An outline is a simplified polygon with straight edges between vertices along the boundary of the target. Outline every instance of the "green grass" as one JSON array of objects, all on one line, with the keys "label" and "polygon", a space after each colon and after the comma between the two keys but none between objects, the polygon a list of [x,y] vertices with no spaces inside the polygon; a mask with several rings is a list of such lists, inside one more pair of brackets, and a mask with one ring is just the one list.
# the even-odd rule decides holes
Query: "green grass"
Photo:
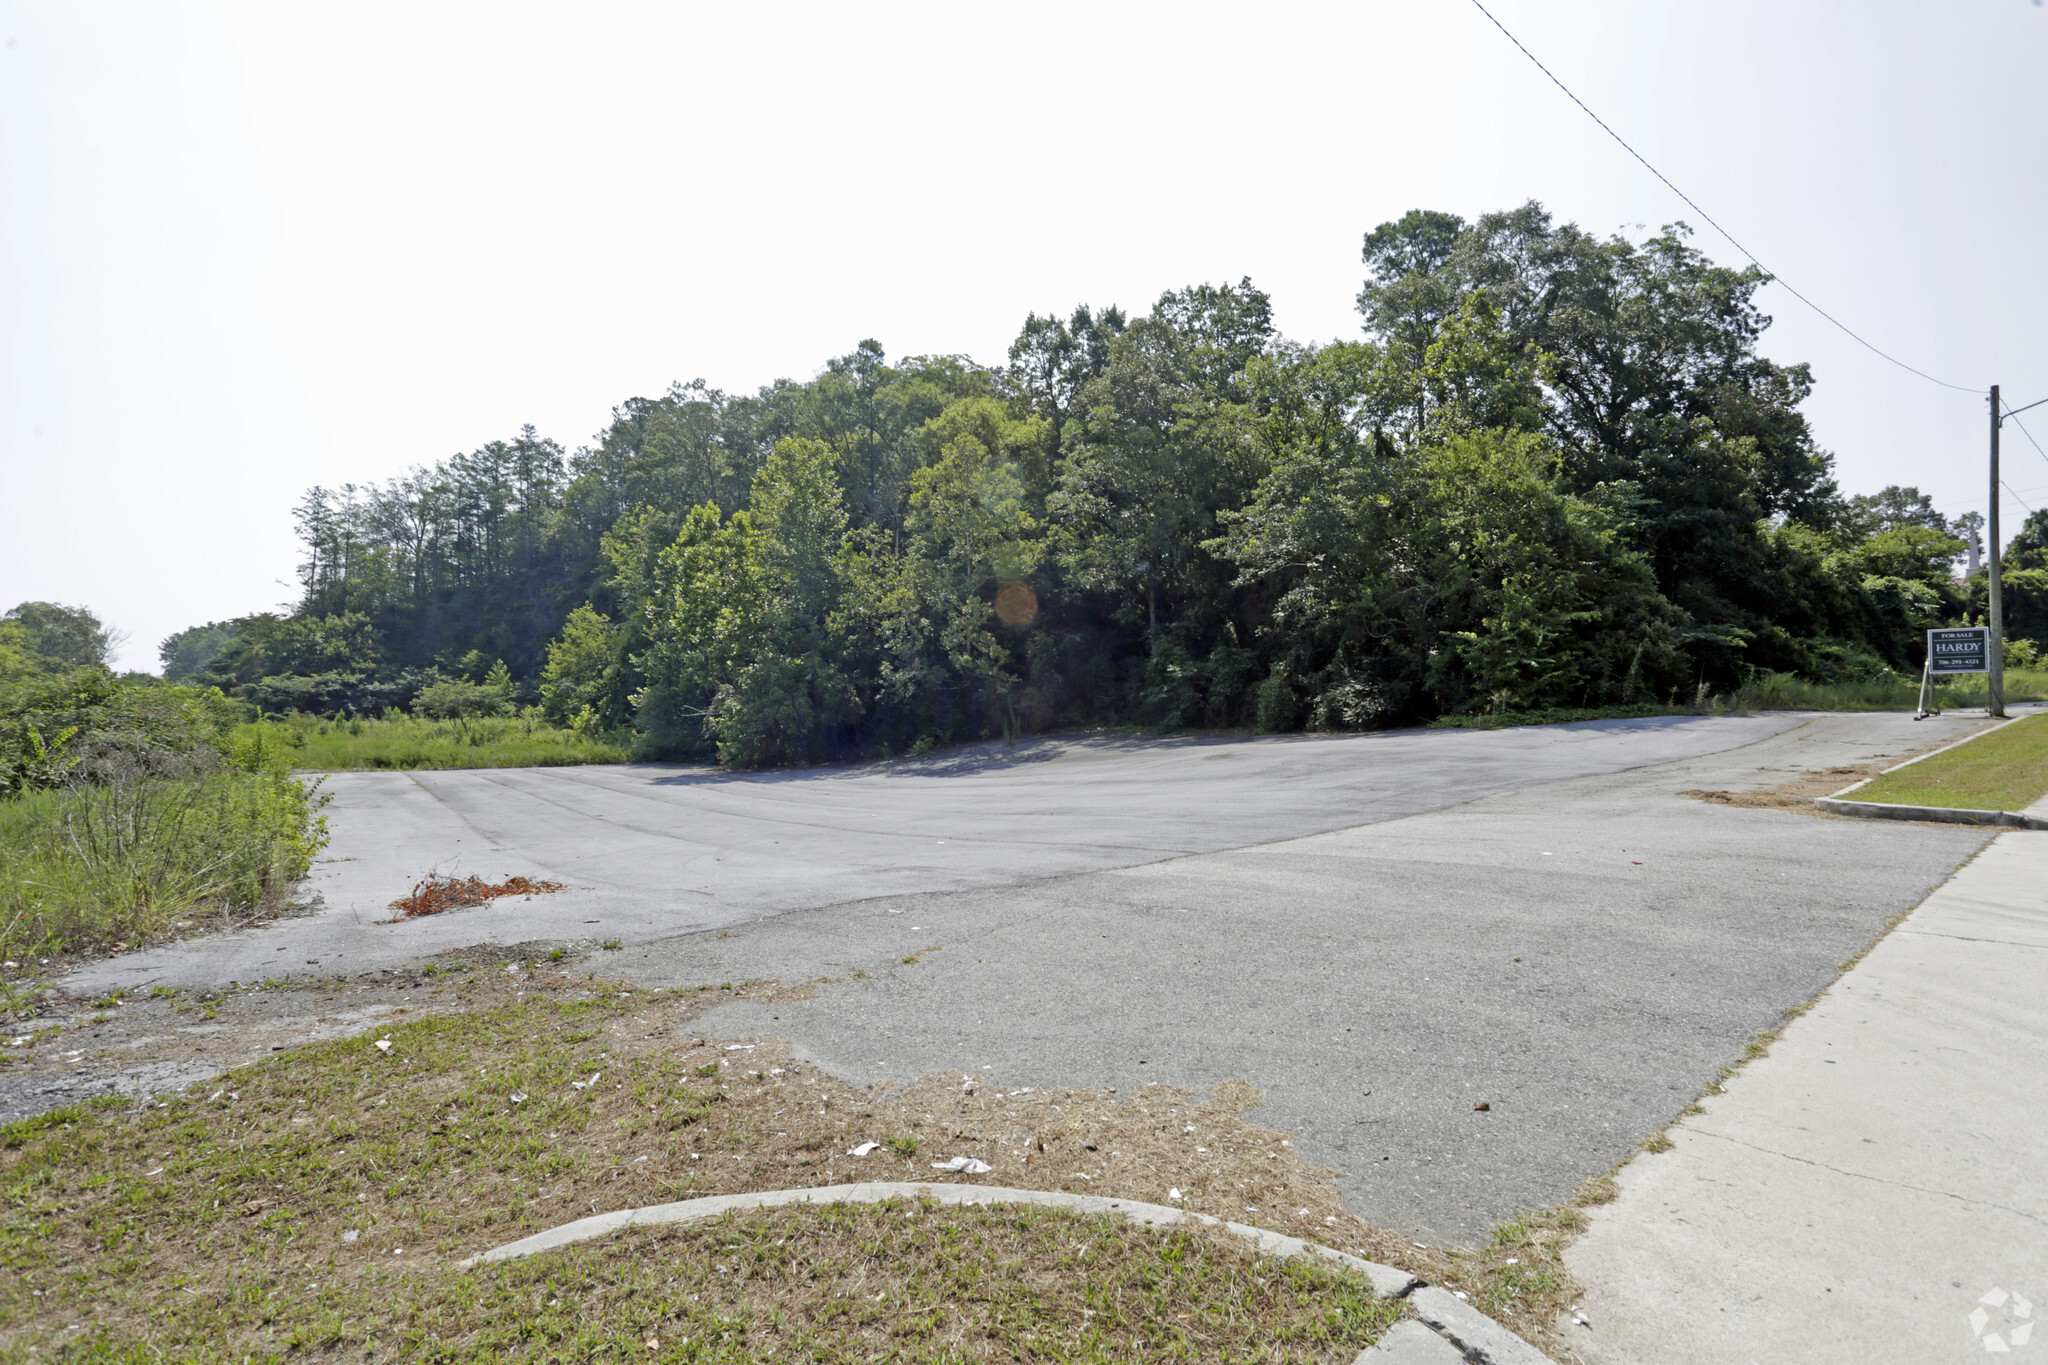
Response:
[{"label": "green grass", "polygon": [[324,795],[275,768],[258,772],[230,771],[186,780],[141,780],[31,792],[0,800],[0,956],[19,957],[149,941],[223,914],[235,918],[281,905],[325,842]]},{"label": "green grass", "polygon": [[1887,774],[1851,794],[1853,800],[1965,809],[2020,810],[2048,794],[2048,717],[2037,716],[2023,719]]},{"label": "green grass", "polygon": [[[1755,676],[1731,695],[1715,698],[1715,706],[1728,711],[1769,710],[1908,711],[1915,709],[1919,695],[1919,679],[1897,674],[1873,681],[1823,684],[1810,682],[1788,674],[1764,672]],[[1987,702],[1986,680],[1980,675],[1967,675],[1952,682],[1936,685],[1934,707],[1945,710],[1983,708]],[[2007,702],[2048,700],[2048,670],[2008,669],[2003,677]]]},{"label": "green grass", "polygon": [[242,734],[261,733],[294,746],[296,766],[312,771],[334,771],[552,766],[627,762],[630,754],[626,745],[582,732],[554,727],[532,716],[438,721],[404,716],[381,719],[327,720],[301,715],[242,727]]},{"label": "green grass", "polygon": [[[770,1131],[809,1111],[759,1070],[706,1081],[678,1049],[632,1051],[675,996],[596,985],[546,997],[534,980],[520,1000],[315,1045],[243,1068],[159,1104],[106,1101],[0,1126],[0,1360],[276,1362],[303,1357],[416,1361],[1092,1361],[1166,1359],[1348,1362],[1403,1312],[1357,1273],[1328,1263],[1276,1261],[1200,1227],[1148,1232],[1123,1222],[1024,1206],[941,1209],[928,1203],[781,1209],[684,1229],[642,1230],[468,1271],[459,1259],[592,1211],[722,1189],[816,1183],[832,1174],[857,1112],[837,1097],[814,1137]],[[456,974],[459,992],[509,990],[493,972]]]},{"label": "green grass", "polygon": [[[1362,1274],[1318,1263],[1265,1261],[1216,1237],[1179,1229],[1147,1234],[1124,1221],[1029,1206],[954,1208],[898,1200],[878,1205],[761,1210],[688,1231],[636,1231],[616,1240],[478,1273],[459,1314],[444,1312],[436,1360],[611,1359],[854,1362],[877,1360],[1110,1361],[1177,1358],[1224,1362],[1351,1360],[1402,1314],[1399,1305],[1376,1297]],[[446,1289],[429,1281],[412,1292],[434,1309]]]},{"label": "green grass", "polygon": [[[1646,704],[1596,708],[1565,708],[1440,717],[1429,728],[1488,729],[1668,715],[1715,715],[1763,710],[1912,711],[1919,702],[1919,681],[1895,675],[1863,682],[1816,683],[1785,673],[1760,672],[1732,693],[1713,695],[1693,705]],[[1936,686],[1932,703],[1936,710],[1982,709],[1987,703],[1986,681],[1980,674]],[[2005,674],[2005,700],[2012,702],[2048,701],[2048,669],[2008,669]]]}]

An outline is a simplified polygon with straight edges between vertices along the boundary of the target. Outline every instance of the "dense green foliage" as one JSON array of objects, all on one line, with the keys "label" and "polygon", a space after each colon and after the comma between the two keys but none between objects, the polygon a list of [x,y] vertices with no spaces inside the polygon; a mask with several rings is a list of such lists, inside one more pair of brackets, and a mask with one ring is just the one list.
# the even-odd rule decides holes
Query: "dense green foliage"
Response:
[{"label": "dense green foliage", "polygon": [[16,667],[25,664],[46,669],[106,665],[113,649],[126,635],[109,630],[89,609],[46,602],[23,602],[0,618],[0,649],[16,655]]},{"label": "dense green foliage", "polygon": [[[99,663],[107,639],[88,612],[61,608],[92,623],[92,631],[63,631],[56,649],[24,629],[0,630],[0,954],[21,955],[117,942],[139,942],[215,913],[243,914],[280,903],[306,871],[326,835],[318,810],[324,799],[289,774],[290,749],[236,728],[243,709],[214,689],[164,684],[146,677],[118,678]],[[24,607],[8,623],[35,619]]]},{"label": "dense green foliage", "polygon": [[152,684],[119,678],[97,666],[23,673],[0,683],[0,794],[12,794],[59,785],[102,784],[126,778],[181,777],[218,769],[229,759],[228,733],[239,711],[216,690]]},{"label": "dense green foliage", "polygon": [[[298,512],[309,554],[297,613],[206,625],[164,642],[166,671],[218,685],[270,711],[478,716],[536,703],[554,724],[633,735],[638,752],[760,765],[902,751],[960,739],[1079,724],[1354,729],[1463,714],[1671,704],[1775,673],[1826,685],[1918,671],[1921,631],[1983,611],[1953,574],[1965,542],[1915,489],[1844,498],[1800,411],[1813,377],[1759,355],[1761,272],[1715,266],[1673,228],[1643,241],[1595,237],[1530,205],[1474,221],[1420,210],[1365,237],[1364,339],[1304,346],[1275,335],[1268,298],[1248,281],[1168,292],[1141,316],[1109,308],[1027,319],[1000,368],[950,356],[897,359],[867,341],[810,379],[732,396],[698,382],[622,405],[596,446],[570,454],[530,430],[381,486],[313,490]],[[2030,525],[2015,544],[2015,631],[2048,643],[2048,528]]]}]

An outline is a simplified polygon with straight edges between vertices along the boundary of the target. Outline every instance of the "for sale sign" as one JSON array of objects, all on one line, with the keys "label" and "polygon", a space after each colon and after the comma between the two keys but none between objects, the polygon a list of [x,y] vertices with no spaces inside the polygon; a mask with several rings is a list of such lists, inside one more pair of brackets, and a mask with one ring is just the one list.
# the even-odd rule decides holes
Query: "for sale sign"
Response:
[{"label": "for sale sign", "polygon": [[1934,674],[1964,674],[1988,672],[1990,653],[1990,627],[1970,627],[1929,630],[1928,635],[1928,670]]}]

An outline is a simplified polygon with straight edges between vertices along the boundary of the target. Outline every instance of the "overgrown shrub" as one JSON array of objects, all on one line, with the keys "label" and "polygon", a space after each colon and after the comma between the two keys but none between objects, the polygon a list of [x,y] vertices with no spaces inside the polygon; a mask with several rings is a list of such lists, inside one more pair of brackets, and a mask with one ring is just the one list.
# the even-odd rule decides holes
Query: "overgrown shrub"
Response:
[{"label": "overgrown shrub", "polygon": [[148,941],[190,921],[222,916],[237,918],[281,906],[326,840],[324,794],[274,766],[253,772],[231,770],[181,779],[131,779],[28,792],[0,802],[0,952],[15,956]]},{"label": "overgrown shrub", "polygon": [[288,737],[235,734],[242,709],[215,690],[117,678],[103,667],[7,676],[0,684],[0,952],[18,956],[149,939],[198,916],[246,914],[280,906],[326,839],[321,794],[289,775],[293,748]]},{"label": "overgrown shrub", "polygon": [[464,719],[503,716],[512,712],[511,702],[504,692],[491,686],[462,679],[435,682],[421,689],[413,703],[414,713],[430,719]]},{"label": "overgrown shrub", "polygon": [[16,679],[0,689],[0,793],[17,793],[60,785],[193,776],[222,769],[227,764],[227,734],[240,717],[239,709],[214,690],[122,680],[103,667],[88,667]]}]

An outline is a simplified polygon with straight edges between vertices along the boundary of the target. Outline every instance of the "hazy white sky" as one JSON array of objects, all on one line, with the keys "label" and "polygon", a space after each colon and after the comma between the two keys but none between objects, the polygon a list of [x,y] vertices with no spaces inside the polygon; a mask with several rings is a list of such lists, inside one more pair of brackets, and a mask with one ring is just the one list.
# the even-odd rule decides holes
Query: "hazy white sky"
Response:
[{"label": "hazy white sky", "polygon": [[[869,335],[897,354],[957,352],[996,362],[1026,312],[1108,302],[1142,310],[1162,289],[1247,275],[1273,295],[1283,331],[1305,341],[1355,334],[1361,233],[1418,205],[1473,215],[1530,199],[1602,233],[1691,215],[1556,91],[1466,0],[1237,4],[583,5],[0,3],[0,609],[26,598],[85,603],[134,635],[122,662],[154,669],[156,640],[182,626],[276,606],[298,560],[288,511],[309,484],[377,480],[532,425],[572,447],[590,441],[618,401],[700,375],[729,390],[808,373]],[[1595,110],[1784,278],[1885,349],[1958,385],[2002,383],[2011,404],[2048,396],[2042,227],[2048,198],[2048,10],[2030,1],[1489,3],[1497,15]],[[1773,287],[1768,354],[1813,363],[1820,386],[1808,409],[1849,490],[1917,483],[1952,514],[1985,505],[1985,404],[1887,366]],[[2007,425],[2007,481],[2029,507],[2048,505],[2048,461]],[[1737,252],[1698,222],[1700,245],[1734,263]],[[2027,423],[2048,444],[2048,406]]]}]

